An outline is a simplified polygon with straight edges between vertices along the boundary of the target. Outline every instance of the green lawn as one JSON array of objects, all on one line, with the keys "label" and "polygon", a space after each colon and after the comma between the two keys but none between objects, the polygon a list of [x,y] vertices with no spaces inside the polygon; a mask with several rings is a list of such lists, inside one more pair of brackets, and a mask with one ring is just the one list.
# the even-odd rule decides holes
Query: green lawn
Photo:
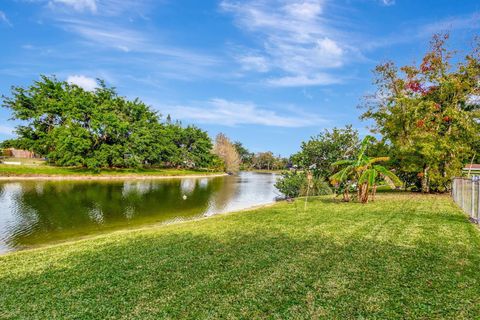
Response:
[{"label": "green lawn", "polygon": [[302,199],[292,204],[282,203],[271,207],[149,229],[116,233],[53,247],[15,253],[0,257],[0,318],[51,319],[151,319],[168,318],[215,319],[258,318],[281,319],[367,319],[419,319],[480,319],[480,233],[455,206],[448,196],[380,193],[377,202],[364,205],[353,203],[334,203],[330,197],[312,200],[304,213]]},{"label": "green lawn", "polygon": [[92,170],[84,168],[64,167],[59,167],[44,165],[39,165],[35,166],[31,165],[10,165],[0,164],[0,176],[81,176],[92,175],[99,176],[106,175],[104,176],[123,175],[140,175],[151,176],[155,175],[162,176],[173,176],[186,175],[211,174],[215,172],[193,170],[175,169],[104,169],[99,172],[95,172]]}]

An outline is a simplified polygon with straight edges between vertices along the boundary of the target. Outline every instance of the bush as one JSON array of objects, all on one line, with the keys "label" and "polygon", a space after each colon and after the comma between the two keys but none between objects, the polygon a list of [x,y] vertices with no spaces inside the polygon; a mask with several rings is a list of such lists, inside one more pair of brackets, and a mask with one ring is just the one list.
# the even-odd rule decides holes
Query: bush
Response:
[{"label": "bush", "polygon": [[304,172],[294,171],[287,171],[283,172],[281,178],[276,182],[275,187],[283,194],[288,198],[293,198],[301,196],[306,196],[308,190],[308,195],[312,196],[332,194],[332,191],[328,183],[321,177],[313,177],[312,185],[308,189],[308,182],[306,174]]},{"label": "bush", "polygon": [[295,172],[290,172],[286,171],[288,172],[283,172],[281,178],[277,180],[275,186],[281,193],[285,195],[285,197],[290,198],[298,197],[303,186],[306,182],[306,175]]},{"label": "bush", "polygon": [[[308,195],[315,196],[332,194],[333,192],[328,182],[326,182],[323,178],[319,177],[316,178],[314,177],[311,185],[308,191]],[[306,196],[307,194],[307,189],[308,185],[305,177],[305,182],[300,191],[300,196]]]}]

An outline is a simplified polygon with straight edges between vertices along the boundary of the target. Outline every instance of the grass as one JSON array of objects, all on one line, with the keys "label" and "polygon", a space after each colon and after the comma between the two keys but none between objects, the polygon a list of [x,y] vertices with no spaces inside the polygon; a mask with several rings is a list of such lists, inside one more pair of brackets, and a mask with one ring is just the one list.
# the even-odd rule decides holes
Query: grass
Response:
[{"label": "grass", "polygon": [[0,164],[0,176],[128,176],[132,175],[151,176],[172,176],[195,175],[204,175],[213,174],[219,172],[212,172],[195,170],[175,169],[127,169],[123,168],[103,169],[98,172],[86,168],[66,167],[59,167],[44,165],[38,165],[34,166],[30,165],[10,165]]},{"label": "grass", "polygon": [[32,165],[30,166],[44,165],[46,164],[45,160],[37,158],[24,158],[6,157],[0,157],[0,161],[14,162],[18,162],[24,165]]},{"label": "grass", "polygon": [[142,230],[119,232],[86,240],[40,249],[9,254],[0,258],[0,318],[61,319],[151,319],[168,318],[215,319],[258,318],[281,319],[404,319],[408,318],[433,319],[472,319],[480,317],[480,234],[447,196],[386,193],[378,195],[378,201],[366,205],[335,202],[328,197],[317,198],[308,203],[307,210],[303,212],[303,199],[291,204],[283,203],[269,207],[196,221]]}]

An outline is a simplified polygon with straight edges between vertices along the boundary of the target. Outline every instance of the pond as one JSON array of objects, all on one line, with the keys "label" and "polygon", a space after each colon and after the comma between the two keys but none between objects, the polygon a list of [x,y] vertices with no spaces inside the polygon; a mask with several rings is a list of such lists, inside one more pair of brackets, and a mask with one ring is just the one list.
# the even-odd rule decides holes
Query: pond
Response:
[{"label": "pond", "polygon": [[274,174],[242,172],[236,176],[201,178],[190,178],[159,180],[67,181],[16,181],[0,182],[0,253],[19,250],[113,230],[125,229],[145,225],[186,220],[243,209],[272,202],[279,193],[274,186],[276,178]]}]

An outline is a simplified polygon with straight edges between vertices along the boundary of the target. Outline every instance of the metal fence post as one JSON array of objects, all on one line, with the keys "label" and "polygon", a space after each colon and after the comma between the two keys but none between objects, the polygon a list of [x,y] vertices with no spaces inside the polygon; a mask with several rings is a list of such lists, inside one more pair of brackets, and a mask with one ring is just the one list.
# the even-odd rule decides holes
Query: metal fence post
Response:
[{"label": "metal fence post", "polygon": [[453,178],[452,183],[452,195],[453,201],[457,202],[457,195],[455,193],[455,184],[457,181],[457,179],[455,178]]},{"label": "metal fence post", "polygon": [[452,182],[452,195],[455,202],[458,203],[458,179],[456,178],[454,178]]},{"label": "metal fence post", "polygon": [[471,202],[470,215],[472,220],[475,220],[474,208],[475,206],[475,183],[472,179],[470,183],[471,187]]},{"label": "metal fence post", "polygon": [[480,221],[480,181],[477,180],[477,186],[478,184],[477,193],[477,206],[476,219],[477,225]]}]

